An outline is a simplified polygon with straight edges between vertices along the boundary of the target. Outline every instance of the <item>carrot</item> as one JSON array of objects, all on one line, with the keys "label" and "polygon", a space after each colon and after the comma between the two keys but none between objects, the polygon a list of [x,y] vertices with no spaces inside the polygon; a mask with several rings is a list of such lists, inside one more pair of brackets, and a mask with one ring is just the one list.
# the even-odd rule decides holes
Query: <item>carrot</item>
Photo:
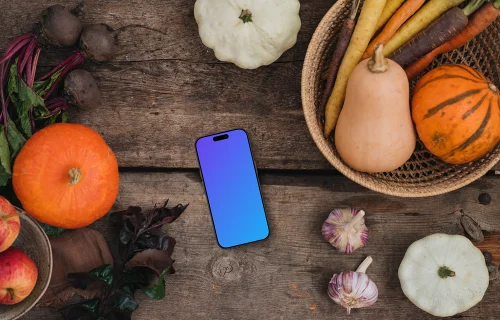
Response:
[{"label": "carrot", "polygon": [[[329,66],[328,71],[327,83],[321,100],[320,107],[318,114],[323,118],[326,104],[334,86],[335,78],[337,74],[340,64],[341,63],[354,30],[355,20],[358,11],[360,0],[354,0],[352,4],[350,16],[346,19],[340,32],[339,36],[333,56]],[[321,119],[319,123],[322,123]]]},{"label": "carrot", "polygon": [[345,54],[340,65],[333,90],[326,106],[325,115],[325,124],[324,133],[325,137],[329,136],[333,130],[338,119],[344,98],[348,79],[356,66],[359,62],[374,32],[375,27],[387,0],[365,0],[357,23]]},{"label": "carrot", "polygon": [[416,36],[388,57],[404,67],[417,60],[449,40],[465,28],[468,22],[468,16],[477,10],[486,0],[471,0],[467,6],[463,9],[456,7],[449,10]]},{"label": "carrot", "polygon": [[426,68],[434,59],[437,55],[446,53],[461,47],[471,40],[493,23],[500,14],[500,0],[496,0],[493,4],[489,3],[484,4],[470,19],[466,27],[458,34],[450,40],[426,55],[422,58],[415,62],[405,69],[407,75],[410,80],[414,78],[419,74],[426,69]]},{"label": "carrot", "polygon": [[372,40],[364,54],[362,59],[366,59],[372,56],[374,49],[377,44],[386,44],[401,26],[405,22],[424,4],[425,0],[408,0],[398,10],[387,23],[383,30],[379,33],[377,37]]},{"label": "carrot", "polygon": [[403,4],[406,0],[387,0],[386,4],[378,21],[376,26],[375,31],[376,32],[384,26],[394,14]]},{"label": "carrot", "polygon": [[465,0],[430,0],[406,22],[401,27],[388,42],[384,45],[384,56],[388,56],[411,39],[443,14],[450,9],[461,4]]}]

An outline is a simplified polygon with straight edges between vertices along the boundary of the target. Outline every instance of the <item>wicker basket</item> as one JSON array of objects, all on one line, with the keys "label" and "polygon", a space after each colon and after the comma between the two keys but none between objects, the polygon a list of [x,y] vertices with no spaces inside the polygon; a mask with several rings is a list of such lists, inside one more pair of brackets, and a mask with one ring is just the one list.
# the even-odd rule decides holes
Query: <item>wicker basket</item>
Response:
[{"label": "wicker basket", "polygon": [[[420,141],[417,142],[417,147],[412,156],[402,167],[391,172],[373,174],[361,173],[350,168],[340,158],[335,148],[333,138],[325,139],[323,135],[323,125],[319,119],[318,107],[326,81],[322,80],[322,75],[325,73],[339,33],[344,20],[348,17],[351,5],[351,0],[338,0],[325,16],[316,30],[310,43],[305,59],[302,76],[302,99],[305,118],[311,134],[319,149],[331,164],[344,175],[363,186],[378,192],[403,197],[418,197],[431,196],[446,193],[462,187],[476,180],[488,172],[500,159],[500,144],[491,152],[480,160],[462,165],[452,165],[445,163],[428,152]],[[482,72],[496,84],[500,84],[500,19],[498,19],[481,34],[463,47],[452,52],[437,57],[427,70],[442,64],[455,63],[466,64]],[[415,80],[410,86],[415,86]]]}]

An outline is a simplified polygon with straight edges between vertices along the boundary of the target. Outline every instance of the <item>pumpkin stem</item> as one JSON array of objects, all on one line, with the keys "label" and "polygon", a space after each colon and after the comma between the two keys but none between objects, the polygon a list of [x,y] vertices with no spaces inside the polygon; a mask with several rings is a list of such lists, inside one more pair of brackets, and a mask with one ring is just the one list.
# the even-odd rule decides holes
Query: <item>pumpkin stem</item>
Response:
[{"label": "pumpkin stem", "polygon": [[68,185],[72,186],[77,184],[80,180],[82,176],[82,173],[80,168],[71,168],[68,173],[70,178]]},{"label": "pumpkin stem", "polygon": [[366,273],[367,268],[370,266],[373,261],[372,257],[370,256],[368,256],[359,266],[356,270],[356,272],[359,272]]},{"label": "pumpkin stem", "polygon": [[450,277],[455,277],[456,273],[445,266],[441,266],[438,270],[438,276],[444,279]]},{"label": "pumpkin stem", "polygon": [[373,73],[382,73],[386,72],[389,68],[388,62],[385,58],[383,54],[383,44],[377,44],[377,45],[371,58],[368,62],[368,69]]},{"label": "pumpkin stem", "polygon": [[499,91],[499,90],[494,84],[490,82],[489,85],[489,87],[493,92],[498,93]]},{"label": "pumpkin stem", "polygon": [[252,17],[252,13],[251,11],[247,9],[248,10],[242,10],[241,15],[240,13],[239,19],[241,19],[244,23],[253,22]]}]

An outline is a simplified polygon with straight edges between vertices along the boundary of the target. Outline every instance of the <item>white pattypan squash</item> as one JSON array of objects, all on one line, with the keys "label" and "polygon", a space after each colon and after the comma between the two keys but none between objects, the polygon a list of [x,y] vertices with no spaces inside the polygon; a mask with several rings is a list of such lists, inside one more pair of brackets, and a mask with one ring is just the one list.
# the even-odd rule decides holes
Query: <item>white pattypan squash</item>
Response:
[{"label": "white pattypan squash", "polygon": [[447,317],[466,311],[481,301],[488,287],[489,281],[489,275],[483,254],[467,238],[457,235],[433,234],[413,243],[408,249],[399,268],[398,274],[403,292],[417,307],[435,316],[442,317]]},{"label": "white pattypan squash", "polygon": [[199,28],[200,37],[205,45],[214,50],[217,59],[234,63],[241,68],[252,69],[275,62],[284,52],[292,47],[296,42],[301,23],[299,15],[300,4],[298,0],[196,0],[194,12]]}]

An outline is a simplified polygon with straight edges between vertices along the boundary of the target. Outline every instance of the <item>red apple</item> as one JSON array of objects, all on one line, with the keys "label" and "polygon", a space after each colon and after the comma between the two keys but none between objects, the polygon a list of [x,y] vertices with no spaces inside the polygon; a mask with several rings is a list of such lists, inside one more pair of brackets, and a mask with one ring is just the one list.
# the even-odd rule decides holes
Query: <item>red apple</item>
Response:
[{"label": "red apple", "polygon": [[14,247],[12,247],[0,254],[0,304],[12,305],[20,302],[26,298],[33,290],[36,284],[38,276],[38,270],[33,260],[20,250]]},{"label": "red apple", "polygon": [[0,197],[0,252],[7,250],[14,242],[19,234],[20,230],[20,220],[16,209],[12,206],[8,200],[1,196]]}]

